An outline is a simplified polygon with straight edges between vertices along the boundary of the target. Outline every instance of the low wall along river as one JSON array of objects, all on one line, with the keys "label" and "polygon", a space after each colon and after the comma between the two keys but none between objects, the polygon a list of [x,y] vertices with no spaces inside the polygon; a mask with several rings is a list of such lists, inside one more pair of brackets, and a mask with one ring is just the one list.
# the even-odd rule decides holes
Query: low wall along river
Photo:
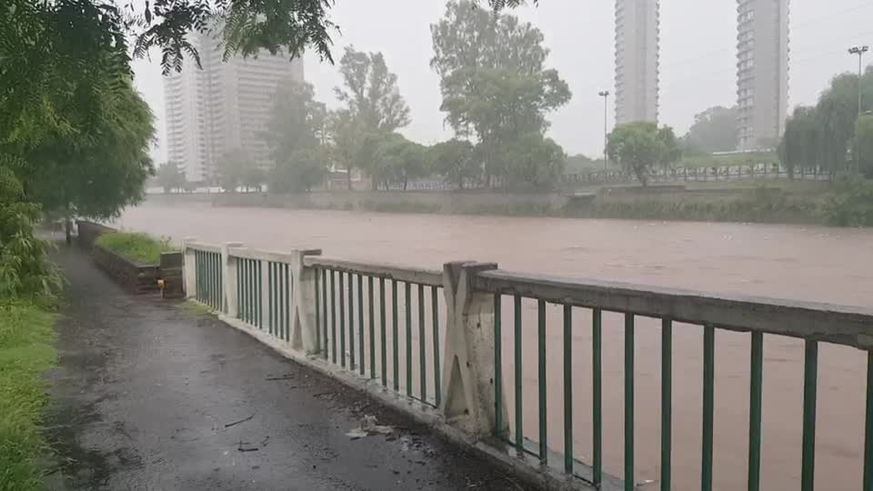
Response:
[{"label": "low wall along river", "polygon": [[[497,262],[502,269],[574,277],[584,277],[720,293],[765,296],[873,307],[873,231],[794,226],[470,216],[419,215],[247,208],[216,208],[205,203],[169,206],[149,204],[125,212],[118,225],[178,239],[194,236],[207,243],[238,241],[254,247],[276,250],[320,248],[330,257],[438,268],[445,262],[464,259]],[[820,348],[816,481],[821,489],[859,489],[863,443],[866,354],[855,349],[824,344]],[[803,341],[798,339],[764,336],[763,489],[797,489],[799,481],[802,419]],[[746,480],[750,343],[748,334],[717,330],[715,346],[715,489],[744,489]],[[673,482],[676,490],[699,487],[702,366],[702,329],[677,323],[673,333]],[[636,330],[636,481],[658,480],[660,432],[660,333],[655,320],[639,319]],[[603,337],[604,470],[616,475],[622,474],[623,329],[619,315],[605,314]],[[581,326],[573,338],[575,381],[574,398],[575,454],[583,460],[590,460],[590,368],[591,346],[590,318],[581,313],[573,319]],[[548,360],[549,442],[561,442],[561,338],[559,309],[549,310],[548,352],[557,354]],[[536,367],[536,302],[523,304],[525,349],[523,358],[525,367]],[[526,434],[536,435],[536,404],[526,404],[523,417]],[[537,371],[525,369],[524,391],[535,400]],[[505,380],[512,380],[512,359],[504,359]],[[512,353],[512,338],[503,337],[503,353]],[[511,302],[504,302],[505,319],[510,319]],[[514,396],[510,385],[506,394],[508,401]]]}]

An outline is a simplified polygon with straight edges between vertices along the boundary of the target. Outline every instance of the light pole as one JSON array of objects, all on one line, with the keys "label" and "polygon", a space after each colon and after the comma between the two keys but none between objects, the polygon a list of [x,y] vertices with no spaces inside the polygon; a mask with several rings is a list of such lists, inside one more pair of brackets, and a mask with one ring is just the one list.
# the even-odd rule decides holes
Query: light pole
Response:
[{"label": "light pole", "polygon": [[608,139],[608,98],[611,92],[603,90],[605,91],[600,91],[598,95],[604,98],[604,161],[604,170],[607,170],[608,159],[607,155]]},{"label": "light pole", "polygon": [[[863,57],[866,52],[869,51],[869,46],[865,45],[861,46],[856,46],[852,47],[848,50],[849,54],[857,55],[859,59],[858,78],[858,110],[857,117],[859,121],[862,114],[862,88],[863,66]],[[856,170],[860,170],[861,163],[860,156],[860,144],[856,141],[854,156],[855,160]]]}]

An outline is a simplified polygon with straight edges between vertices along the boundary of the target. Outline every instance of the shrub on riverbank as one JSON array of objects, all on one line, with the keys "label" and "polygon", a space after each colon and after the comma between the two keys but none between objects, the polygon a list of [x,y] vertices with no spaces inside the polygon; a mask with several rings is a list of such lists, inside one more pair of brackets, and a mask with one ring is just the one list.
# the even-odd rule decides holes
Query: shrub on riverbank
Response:
[{"label": "shrub on riverbank", "polygon": [[41,469],[37,462],[47,451],[40,429],[43,409],[47,401],[46,388],[47,384],[42,374],[56,363],[56,354],[53,344],[55,334],[53,328],[55,316],[40,306],[24,302],[5,301],[0,304],[0,490],[38,489],[41,485]]},{"label": "shrub on riverbank", "polygon": [[159,264],[161,253],[174,251],[176,249],[171,246],[167,240],[158,240],[146,234],[140,233],[115,232],[102,235],[95,241],[95,244],[114,252],[134,262],[142,264]]},{"label": "shrub on riverbank", "polygon": [[845,176],[837,180],[833,191],[823,206],[824,217],[828,224],[842,226],[873,226],[873,181],[864,179],[859,176]]}]

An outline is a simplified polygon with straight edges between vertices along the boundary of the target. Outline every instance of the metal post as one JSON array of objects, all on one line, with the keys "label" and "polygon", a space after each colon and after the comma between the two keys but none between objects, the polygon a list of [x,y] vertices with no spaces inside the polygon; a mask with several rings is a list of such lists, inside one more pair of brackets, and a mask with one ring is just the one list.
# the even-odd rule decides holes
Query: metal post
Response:
[{"label": "metal post", "polygon": [[604,98],[604,149],[603,153],[604,159],[604,170],[607,170],[608,166],[608,157],[607,153],[608,141],[608,99],[610,92],[608,91],[601,91],[598,95]]}]

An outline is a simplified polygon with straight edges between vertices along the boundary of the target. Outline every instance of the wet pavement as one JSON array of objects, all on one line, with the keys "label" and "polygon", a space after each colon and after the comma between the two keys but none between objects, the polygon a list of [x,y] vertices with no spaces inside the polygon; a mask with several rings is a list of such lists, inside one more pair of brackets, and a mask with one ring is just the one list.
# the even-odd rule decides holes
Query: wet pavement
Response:
[{"label": "wet pavement", "polygon": [[[403,415],[382,407],[368,397],[278,355],[249,336],[184,303],[170,303],[151,296],[131,296],[119,289],[79,251],[62,248],[57,257],[69,280],[68,304],[59,323],[59,367],[53,374],[48,422],[48,437],[60,464],[49,487],[59,489],[518,489],[524,484],[475,456],[428,433],[427,429]],[[360,425],[364,416],[374,416],[379,424],[395,427],[393,434],[353,439],[345,434]]]}]

